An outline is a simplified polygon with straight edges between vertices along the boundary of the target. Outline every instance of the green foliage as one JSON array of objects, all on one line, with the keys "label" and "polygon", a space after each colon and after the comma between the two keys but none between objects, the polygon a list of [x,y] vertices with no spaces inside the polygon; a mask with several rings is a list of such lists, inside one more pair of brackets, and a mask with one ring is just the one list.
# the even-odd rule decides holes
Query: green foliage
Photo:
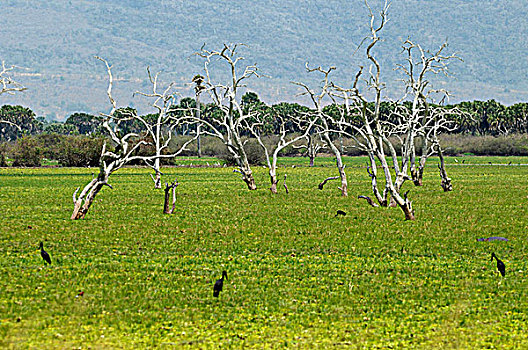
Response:
[{"label": "green foliage", "polygon": [[528,135],[524,134],[516,134],[504,136],[494,136],[488,135],[478,136],[451,134],[441,136],[441,142],[446,154],[453,155],[468,153],[481,156],[487,155],[498,156],[528,156]]},{"label": "green foliage", "polygon": [[74,135],[79,133],[78,128],[75,126],[70,124],[62,123],[55,122],[55,123],[46,124],[43,130],[44,133],[54,134],[69,135]]},{"label": "green foliage", "polygon": [[55,159],[58,160],[60,166],[67,167],[94,167],[99,165],[100,156],[104,138],[100,137],[72,136],[67,137],[63,137],[60,143],[59,148],[60,151]]},{"label": "green foliage", "polygon": [[[262,148],[256,139],[245,139],[244,149],[246,153],[248,161],[250,165],[264,165],[266,161],[264,152]],[[215,149],[220,152],[213,155],[222,160],[225,164],[229,166],[233,166],[237,165],[236,161],[234,157],[224,144],[223,144]]]},{"label": "green foliage", "polygon": [[25,136],[17,140],[13,149],[13,166],[18,167],[38,167],[41,165],[41,161],[43,157],[43,151],[40,145],[35,137]]},{"label": "green foliage", "polygon": [[[341,198],[335,184],[329,183],[322,192],[316,188],[321,179],[335,174],[332,158],[320,159],[322,166],[314,168],[300,167],[302,159],[281,159],[280,173],[288,173],[289,196],[282,192],[272,197],[264,184],[257,191],[248,191],[231,169],[168,168],[165,177],[179,179],[176,215],[162,215],[163,192],[153,191],[148,169],[124,169],[111,181],[114,190],[104,189],[85,221],[69,221],[72,190],[92,178],[92,169],[0,169],[0,210],[3,219],[0,234],[0,348],[162,348],[170,345],[181,349],[192,343],[200,348],[327,348],[347,346],[362,348],[526,348],[528,303],[526,245],[528,208],[523,202],[510,199],[528,197],[528,179],[526,166],[454,166],[454,159],[447,158],[448,170],[456,189],[450,193],[441,192],[435,161],[427,167],[423,188],[408,187],[417,215],[417,222],[405,222],[399,209],[370,208],[353,196]],[[346,159],[350,190],[358,194],[370,194],[369,178],[364,168],[365,158]],[[212,286],[225,268],[230,276],[219,299],[212,298]],[[489,258],[493,251],[506,263],[506,278],[500,278]],[[40,240],[52,257],[52,266],[44,266],[38,250]],[[256,183],[268,184],[267,169],[255,168]],[[506,236],[510,242],[476,242],[477,237]],[[475,162],[507,163],[509,159],[479,158]],[[348,212],[345,217],[334,218],[337,208]],[[528,158],[517,158],[515,162],[528,163]]]},{"label": "green foliage", "polygon": [[18,139],[16,143],[10,145],[7,143],[0,144],[0,155],[10,155],[14,158],[13,166],[28,166],[35,167],[40,166],[43,157],[58,162],[59,166],[76,167],[98,166],[101,151],[104,138],[100,137],[80,135],[65,135],[42,133],[44,134],[29,136]]},{"label": "green foliage", "polygon": [[34,112],[28,108],[17,106],[5,105],[0,108],[0,120],[5,120],[17,125],[22,129],[20,130],[11,125],[0,123],[0,140],[15,140],[23,134],[34,134],[40,132],[42,129],[42,123],[36,120]]},{"label": "green foliage", "polygon": [[101,124],[101,120],[97,117],[89,114],[83,113],[75,113],[70,115],[64,123],[74,126],[77,130],[79,134],[88,135],[98,133],[100,132]]}]

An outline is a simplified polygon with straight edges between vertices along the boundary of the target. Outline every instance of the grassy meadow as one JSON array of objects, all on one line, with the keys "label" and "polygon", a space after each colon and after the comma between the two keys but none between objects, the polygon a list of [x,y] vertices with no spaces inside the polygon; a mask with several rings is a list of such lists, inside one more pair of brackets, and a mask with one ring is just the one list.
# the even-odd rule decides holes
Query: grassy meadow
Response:
[{"label": "grassy meadow", "polygon": [[[418,218],[413,222],[405,221],[400,208],[371,208],[356,195],[372,195],[364,158],[346,158],[350,197],[341,198],[337,181],[329,182],[321,192],[316,185],[327,176],[337,175],[331,159],[317,159],[315,168],[306,167],[307,159],[289,158],[281,159],[280,179],[287,172],[290,193],[286,196],[281,181],[279,195],[270,194],[266,168],[254,168],[259,190],[250,192],[232,168],[165,168],[165,180],[179,178],[176,214],[162,215],[163,191],[153,190],[148,168],[125,168],[110,177],[114,189],[103,188],[84,221],[70,221],[73,190],[91,180],[94,169],[78,168],[0,169],[0,349],[198,348],[415,348],[422,349],[481,348],[528,349],[528,165],[528,157],[486,158],[448,158],[448,173],[453,180],[454,192],[443,193],[435,160],[429,161],[421,188],[406,183]],[[213,285],[225,269],[229,275],[219,299],[212,298]],[[497,275],[495,262],[490,262],[491,251],[506,263],[506,278]],[[45,266],[38,250],[40,240],[51,256],[53,265]],[[476,242],[477,237],[504,236],[510,241]],[[347,212],[346,217],[334,217],[338,208]]]}]

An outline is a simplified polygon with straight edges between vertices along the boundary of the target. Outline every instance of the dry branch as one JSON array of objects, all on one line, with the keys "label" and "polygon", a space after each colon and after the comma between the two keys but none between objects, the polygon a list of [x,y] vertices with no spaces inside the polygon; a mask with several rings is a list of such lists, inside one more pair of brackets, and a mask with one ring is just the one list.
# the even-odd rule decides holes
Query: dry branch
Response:
[{"label": "dry branch", "polygon": [[379,207],[379,205],[373,201],[370,197],[362,195],[360,195],[359,194],[358,199],[365,199],[368,203],[370,205],[373,207]]},{"label": "dry branch", "polygon": [[285,189],[287,195],[289,192],[289,191],[288,187],[286,183],[287,174],[284,175],[284,180],[283,185]]},{"label": "dry branch", "polygon": [[[239,100],[240,89],[246,87],[245,81],[252,77],[259,77],[257,65],[248,65],[240,70],[238,65],[244,58],[238,54],[238,48],[245,44],[225,44],[221,50],[216,51],[205,49],[205,43],[196,55],[204,59],[204,76],[199,78],[200,93],[207,93],[213,104],[221,113],[215,113],[205,118],[199,113],[194,113],[186,118],[198,122],[203,128],[202,134],[211,136],[220,139],[234,158],[243,179],[249,190],[257,189],[242,139],[242,135],[245,120],[254,117],[254,111],[245,111]],[[230,77],[224,82],[213,82],[210,72],[210,66],[214,62],[227,65]],[[199,84],[196,79],[194,84]]]},{"label": "dry branch", "polygon": [[[133,112],[125,110],[117,110],[117,105],[115,100],[112,95],[113,81],[112,68],[105,59],[98,56],[94,57],[105,64],[108,76],[108,81],[107,95],[112,108],[109,114],[101,114],[103,121],[102,125],[103,129],[108,135],[112,142],[113,150],[107,149],[107,141],[103,144],[100,157],[99,174],[86,185],[77,198],[78,188],[73,195],[74,203],[74,209],[71,218],[72,220],[83,219],[86,215],[96,196],[104,186],[112,187],[108,182],[110,175],[132,161],[142,161],[148,164],[152,164],[156,159],[161,158],[171,157],[175,155],[162,155],[158,153],[153,155],[143,156],[135,155],[140,147],[150,143],[144,140],[137,141],[139,135],[135,133],[129,133],[122,135],[120,129],[120,124],[126,121],[133,120],[138,121],[141,125],[145,127],[145,131],[152,134],[156,128],[149,124],[145,119]],[[168,90],[156,97],[156,77],[152,77],[149,70],[149,80],[154,83],[154,91],[152,95],[159,101],[164,99],[168,101],[172,99],[167,93]],[[161,132],[161,125],[159,126],[157,135],[159,136]],[[169,144],[166,139],[161,148]],[[180,153],[188,143],[186,143],[179,151]]]},{"label": "dry branch", "polygon": [[327,178],[318,185],[319,190],[323,190],[324,185],[329,181],[331,180],[335,180],[340,178],[339,176],[335,176],[333,177],[329,177]]}]

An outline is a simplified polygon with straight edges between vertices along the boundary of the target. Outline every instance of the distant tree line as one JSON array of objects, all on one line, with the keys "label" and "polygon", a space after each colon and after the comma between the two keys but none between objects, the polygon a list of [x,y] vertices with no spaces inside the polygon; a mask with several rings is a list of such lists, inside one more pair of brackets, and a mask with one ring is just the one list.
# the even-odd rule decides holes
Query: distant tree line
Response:
[{"label": "distant tree line", "polygon": [[[510,106],[506,106],[492,99],[487,101],[469,101],[446,106],[445,108],[457,107],[462,111],[467,112],[459,116],[453,116],[453,120],[456,124],[456,129],[447,133],[456,134],[470,134],[476,136],[490,135],[495,136],[528,133],[528,103],[518,103]],[[12,122],[20,127],[19,129],[12,125],[3,125],[0,129],[0,141],[13,141],[23,136],[42,134],[75,135],[101,135],[101,122],[98,116],[82,113],[75,113],[71,115],[63,122],[54,121],[50,122],[43,117],[37,117],[31,109],[20,106],[3,105],[0,109],[0,118]],[[255,92],[247,92],[242,98],[242,108],[257,110],[262,114],[284,116],[295,116],[310,112],[310,108],[297,103],[281,102],[270,106],[261,101]],[[182,110],[196,108],[195,98],[185,97],[173,109],[174,114],[183,113]],[[137,120],[132,119],[120,125],[123,133],[138,132],[142,131],[142,126],[138,124]],[[220,112],[214,104],[202,104],[200,109],[205,119],[210,119],[215,114]],[[266,125],[267,133],[280,134],[279,125],[270,118],[270,123]],[[337,118],[340,110],[333,104],[324,107],[324,112]],[[183,126],[174,131],[179,135],[186,135],[196,130],[189,127]],[[382,114],[387,116],[391,109],[389,102],[383,102]],[[133,108],[121,108],[118,113],[135,112]],[[297,132],[295,125],[291,123],[288,127],[291,132]],[[145,115],[147,119],[156,117],[154,115]],[[362,123],[358,118],[357,123]],[[246,137],[251,133],[246,132]]]},{"label": "distant tree line", "polygon": [[[99,152],[105,136],[101,128],[101,119],[97,116],[84,113],[75,113],[69,116],[65,122],[50,122],[42,117],[37,117],[31,109],[20,106],[3,105],[0,109],[0,119],[11,121],[21,129],[7,123],[0,127],[0,166],[7,166],[6,158],[12,158],[12,166],[40,166],[43,158],[55,160],[62,166],[98,166]],[[456,128],[443,136],[446,154],[451,155],[463,153],[470,153],[478,155],[528,155],[528,103],[520,103],[506,107],[495,100],[463,102],[445,107],[450,108],[457,107],[466,113],[454,116]],[[246,109],[258,109],[261,114],[270,116],[265,127],[267,135],[278,135],[280,126],[272,116],[281,116],[289,120],[288,116],[296,116],[310,112],[310,108],[296,103],[281,102],[270,106],[261,101],[256,93],[248,92],[242,96],[242,106]],[[230,165],[234,165],[234,161],[223,145],[210,137],[205,137],[202,142],[202,153],[207,156],[217,156]],[[260,147],[249,132],[243,132],[243,136],[249,140],[246,144],[250,162],[254,164],[262,164],[264,160]],[[185,110],[197,108],[195,98],[186,97],[173,107],[173,114],[180,114]],[[173,141],[176,146],[189,135],[196,133],[195,126],[183,125],[174,130],[177,137]],[[137,123],[135,118],[120,124],[123,134],[134,132],[141,133],[143,127]],[[353,156],[363,154],[358,150],[350,146],[354,144],[352,140],[344,138],[341,143],[345,155]],[[214,104],[201,104],[200,110],[206,120],[220,112]],[[302,155],[308,153],[292,146],[282,150],[281,155]],[[336,104],[324,106],[324,112],[337,118],[339,111]],[[390,104],[383,101],[382,115],[389,115]],[[286,127],[291,133],[300,132],[293,122]],[[117,113],[136,112],[131,108],[122,108]],[[190,150],[184,155],[197,155],[197,151]],[[139,152],[149,153],[148,147],[142,147]],[[172,164],[174,160],[163,160],[163,164]],[[156,115],[145,115],[146,120],[151,119]],[[357,124],[362,123],[358,117]]]}]

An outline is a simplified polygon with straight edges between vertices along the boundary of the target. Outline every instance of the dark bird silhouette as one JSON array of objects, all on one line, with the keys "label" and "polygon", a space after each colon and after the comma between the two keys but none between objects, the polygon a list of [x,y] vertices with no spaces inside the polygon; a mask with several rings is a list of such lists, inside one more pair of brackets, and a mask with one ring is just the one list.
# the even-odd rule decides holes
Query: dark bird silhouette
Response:
[{"label": "dark bird silhouette", "polygon": [[505,276],[505,264],[499,259],[497,257],[494,252],[493,254],[492,252],[491,260],[492,262],[495,257],[497,264],[497,268],[499,272],[500,272],[503,277]]},{"label": "dark bird silhouette", "polygon": [[223,286],[224,276],[227,280],[227,272],[225,271],[222,272],[222,277],[215,282],[214,287],[213,297],[218,297],[220,293],[223,289]]},{"label": "dark bird silhouette", "polygon": [[513,164],[512,163],[511,160],[508,164],[509,165]]},{"label": "dark bird silhouette", "polygon": [[345,212],[341,210],[337,210],[337,212],[335,216],[336,217],[340,215],[345,216],[346,216],[346,212]]},{"label": "dark bird silhouette", "polygon": [[463,160],[462,162],[464,165],[465,161],[465,160]]},{"label": "dark bird silhouette", "polygon": [[51,260],[50,256],[43,248],[43,242],[40,242],[40,248],[41,252],[40,252],[42,257],[46,263],[51,264]]}]

